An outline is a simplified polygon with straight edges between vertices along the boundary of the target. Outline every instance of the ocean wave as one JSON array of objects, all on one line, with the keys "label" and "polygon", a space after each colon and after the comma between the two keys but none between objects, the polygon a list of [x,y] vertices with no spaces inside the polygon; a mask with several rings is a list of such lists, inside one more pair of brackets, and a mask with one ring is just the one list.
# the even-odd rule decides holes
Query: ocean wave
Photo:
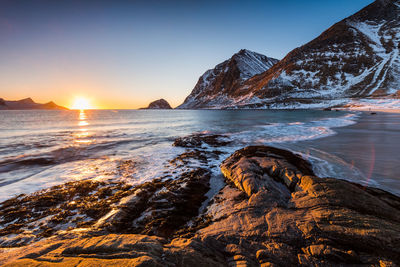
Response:
[{"label": "ocean wave", "polygon": [[268,144],[277,143],[294,142],[317,139],[317,138],[321,138],[336,134],[336,133],[333,129],[335,128],[348,126],[356,123],[359,116],[359,114],[355,113],[353,114],[347,114],[343,116],[334,118],[327,118],[306,122],[271,123],[264,125],[258,127],[262,130],[255,130],[253,129],[244,131],[236,134],[232,134],[232,138],[236,138],[244,144],[247,143]]},{"label": "ocean wave", "polygon": [[[9,156],[4,154],[0,158],[0,192],[5,194],[4,198],[14,192],[24,193],[72,180],[87,179],[106,179],[121,180],[134,184],[139,184],[170,172],[174,176],[174,170],[167,166],[169,161],[177,155],[183,152],[181,148],[171,146],[176,137],[189,135],[195,133],[210,134],[217,133],[225,135],[231,139],[232,143],[226,147],[217,149],[222,153],[221,159],[238,149],[248,145],[257,144],[288,143],[319,138],[335,134],[334,127],[341,127],[355,123],[357,118],[357,114],[349,114],[343,116],[339,113],[313,112],[309,113],[267,112],[249,112],[249,117],[243,115],[237,118],[230,113],[216,111],[215,116],[209,116],[208,110],[206,116],[202,117],[197,114],[188,113],[185,120],[178,119],[179,123],[175,122],[176,116],[171,116],[167,122],[155,118],[149,123],[133,123],[108,125],[106,130],[97,128],[101,123],[92,128],[88,126],[88,135],[76,136],[81,132],[72,130],[66,126],[64,131],[54,132],[38,136],[36,132],[29,136],[14,140],[8,139],[14,146],[9,151],[21,144],[19,150]],[[219,174],[218,162],[214,162],[209,167]],[[50,144],[46,147],[40,147],[41,144]],[[331,115],[340,117],[332,118],[326,118]],[[140,114],[134,112],[132,118]],[[311,121],[321,116],[325,118]],[[76,144],[76,140],[83,141]]]},{"label": "ocean wave", "polygon": [[[128,139],[123,140],[116,140],[101,142],[89,143],[86,145],[70,145],[54,149],[50,151],[41,153],[24,154],[16,156],[7,157],[0,161],[0,172],[6,172],[20,168],[35,166],[44,166],[60,164],[73,161],[90,158],[98,158],[97,152],[102,152],[108,149],[117,147],[121,145],[130,144],[134,143],[134,140]],[[142,143],[144,140],[140,140]]]}]

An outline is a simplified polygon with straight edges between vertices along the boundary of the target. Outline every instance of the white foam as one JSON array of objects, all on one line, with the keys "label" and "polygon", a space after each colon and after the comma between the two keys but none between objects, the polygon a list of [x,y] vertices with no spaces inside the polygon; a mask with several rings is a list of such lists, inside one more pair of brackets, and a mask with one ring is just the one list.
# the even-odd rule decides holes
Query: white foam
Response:
[{"label": "white foam", "polygon": [[[221,181],[219,165],[223,159],[236,150],[248,145],[259,144],[290,143],[319,138],[335,134],[334,128],[354,124],[358,114],[350,114],[333,118],[328,118],[312,121],[290,121],[284,113],[281,119],[288,121],[261,125],[256,121],[248,127],[239,125],[231,130],[231,125],[220,127],[219,121],[211,120],[198,126],[197,121],[193,121],[189,112],[184,113],[181,118],[176,118],[180,113],[174,112],[173,117],[174,128],[169,123],[165,126],[155,123],[153,128],[146,126],[139,128],[136,124],[132,125],[133,129],[124,130],[132,141],[118,145],[104,146],[89,151],[82,148],[80,152],[91,157],[76,160],[47,166],[29,166],[10,172],[0,173],[0,180],[11,182],[0,187],[0,201],[22,193],[28,194],[49,187],[71,181],[90,179],[105,181],[123,181],[135,185],[169,174],[173,178],[179,174],[175,167],[171,165],[169,161],[186,150],[185,148],[173,147],[172,143],[175,137],[187,135],[194,132],[214,134],[217,127],[218,132],[229,136],[232,142],[229,146],[216,148],[203,146],[204,150],[213,150],[217,149],[224,153],[216,160],[211,160],[207,167],[199,161],[190,162],[189,166],[210,168],[212,173],[211,190],[208,195],[209,199],[221,186]],[[228,111],[216,111],[222,114],[232,114]],[[232,121],[232,123],[240,123],[240,119]],[[204,118],[208,116],[207,111],[200,111],[206,113]],[[109,140],[114,141],[112,134]],[[331,114],[338,116],[337,112]],[[61,153],[65,156],[65,150]]]},{"label": "white foam", "polygon": [[250,143],[265,144],[277,143],[294,142],[309,140],[325,137],[336,134],[336,133],[332,128],[348,126],[356,123],[356,120],[359,115],[355,113],[335,118],[328,118],[315,121],[305,122],[276,123],[262,126],[263,130],[254,132],[253,130],[246,131],[230,137],[240,140],[242,144]]}]

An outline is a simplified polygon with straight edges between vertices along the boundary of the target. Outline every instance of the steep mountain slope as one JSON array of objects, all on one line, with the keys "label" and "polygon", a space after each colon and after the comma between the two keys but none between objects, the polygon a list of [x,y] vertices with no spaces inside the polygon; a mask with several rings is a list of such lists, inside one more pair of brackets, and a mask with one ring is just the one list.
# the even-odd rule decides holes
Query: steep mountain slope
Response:
[{"label": "steep mountain slope", "polygon": [[[339,22],[331,27],[314,40],[290,52],[285,58],[263,73],[250,78],[236,86],[230,88],[229,94],[225,94],[226,98],[216,102],[211,98],[208,104],[204,105],[206,94],[198,104],[191,103],[190,107],[233,108],[274,108],[323,107],[343,103],[349,98],[360,98],[372,96],[384,96],[394,94],[400,89],[400,59],[399,55],[400,41],[400,0],[377,0],[357,13]],[[203,95],[208,93],[203,90]],[[217,93],[213,92],[212,96]]]},{"label": "steep mountain slope", "polygon": [[364,97],[374,95],[388,95],[396,92],[400,86],[400,63],[399,54],[400,24],[399,16],[400,12],[400,4],[398,0],[378,0],[354,15],[334,25],[313,41],[291,52],[281,61],[265,73],[248,81],[242,88],[247,88],[248,99],[254,96],[260,98],[259,103],[267,103],[272,104],[283,102],[297,101],[305,103],[349,97]]},{"label": "steep mountain slope", "polygon": [[208,70],[202,75],[191,93],[178,108],[206,108],[228,103],[232,103],[232,93],[248,79],[267,70],[279,61],[248,50],[243,49],[224,62],[219,64],[213,69]]},{"label": "steep mountain slope", "polygon": [[40,104],[35,102],[30,98],[14,101],[10,101],[0,98],[0,110],[28,110],[32,109],[55,110],[53,109],[60,110],[67,110],[67,108],[60,106],[56,105],[53,101],[44,104]]}]

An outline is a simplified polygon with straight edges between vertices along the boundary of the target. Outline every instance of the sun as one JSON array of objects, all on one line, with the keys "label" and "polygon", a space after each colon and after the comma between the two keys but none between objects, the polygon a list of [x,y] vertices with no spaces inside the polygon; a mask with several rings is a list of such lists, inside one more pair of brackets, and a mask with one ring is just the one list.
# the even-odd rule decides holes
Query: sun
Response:
[{"label": "sun", "polygon": [[92,109],[92,107],[89,100],[83,97],[77,97],[74,101],[72,107],[71,105],[71,109],[81,110]]}]

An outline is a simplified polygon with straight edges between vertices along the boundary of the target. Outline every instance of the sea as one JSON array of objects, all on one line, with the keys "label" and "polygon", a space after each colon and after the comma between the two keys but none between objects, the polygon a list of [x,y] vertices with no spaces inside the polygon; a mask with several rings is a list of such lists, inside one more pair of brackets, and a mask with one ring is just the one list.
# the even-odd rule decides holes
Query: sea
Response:
[{"label": "sea", "polygon": [[[361,119],[369,118],[361,112],[310,110],[107,110],[60,111],[56,110],[2,110],[0,114],[0,201],[22,194],[27,194],[56,185],[71,181],[90,179],[101,181],[120,181],[136,185],[174,172],[173,167],[168,162],[186,149],[172,146],[175,139],[197,133],[224,135],[232,141],[228,146],[221,148],[222,156],[207,168],[213,168],[213,174],[219,176],[219,163],[236,150],[249,145],[270,145],[288,149],[300,154],[312,162],[316,174],[322,177],[334,177],[353,181],[387,190],[400,196],[400,185],[396,166],[400,166],[398,156],[382,159],[374,154],[374,166],[387,160],[394,169],[384,172],[375,172],[370,170],[370,158],[362,151],[363,145],[356,134],[347,134],[341,142],[342,146],[335,146],[335,140],[340,140],[340,129],[357,125]],[[394,118],[393,124],[382,130],[393,134],[392,138],[400,140],[400,127]],[[355,146],[365,158],[348,158]],[[336,136],[328,147],[323,141],[318,147],[318,141]],[[362,131],[369,131],[367,124]]]}]

